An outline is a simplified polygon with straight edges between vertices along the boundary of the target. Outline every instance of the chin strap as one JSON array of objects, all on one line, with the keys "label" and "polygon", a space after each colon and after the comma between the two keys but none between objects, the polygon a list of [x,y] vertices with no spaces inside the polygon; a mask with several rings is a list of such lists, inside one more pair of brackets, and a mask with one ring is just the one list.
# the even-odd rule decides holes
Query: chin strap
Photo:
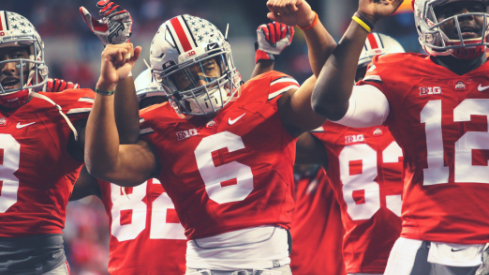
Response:
[{"label": "chin strap", "polygon": [[33,91],[32,96],[37,98],[42,99],[50,103],[56,107],[63,118],[64,118],[68,125],[70,127],[74,134],[75,140],[78,141],[78,133],[77,131],[67,116],[62,112],[62,107],[57,104],[49,98],[43,95],[34,92]]}]

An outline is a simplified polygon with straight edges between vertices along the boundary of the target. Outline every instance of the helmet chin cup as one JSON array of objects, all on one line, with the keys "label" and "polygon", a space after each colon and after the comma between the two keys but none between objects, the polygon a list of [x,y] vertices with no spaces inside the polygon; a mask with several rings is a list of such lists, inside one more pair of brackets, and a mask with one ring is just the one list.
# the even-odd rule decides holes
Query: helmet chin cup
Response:
[{"label": "helmet chin cup", "polygon": [[[471,47],[469,42],[465,42],[465,47],[456,48],[449,50],[450,55],[456,58],[461,59],[467,60],[476,58],[482,55],[483,54],[485,54],[485,50],[486,46],[479,45]],[[461,43],[458,41],[454,42],[453,41],[454,45]],[[478,42],[475,43],[479,44]],[[480,41],[480,39],[477,40]]]},{"label": "helmet chin cup", "polygon": [[1,106],[12,109],[17,108],[23,105],[28,101],[30,93],[31,93],[31,89],[24,89],[17,92],[5,95],[0,95],[0,106]]}]

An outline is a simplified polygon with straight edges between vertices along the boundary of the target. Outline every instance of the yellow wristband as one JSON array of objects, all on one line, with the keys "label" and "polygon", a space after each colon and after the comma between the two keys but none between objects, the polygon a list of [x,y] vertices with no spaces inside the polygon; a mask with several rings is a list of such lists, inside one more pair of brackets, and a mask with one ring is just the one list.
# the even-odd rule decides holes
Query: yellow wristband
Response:
[{"label": "yellow wristband", "polygon": [[366,23],[358,17],[355,15],[353,15],[352,19],[357,23],[365,30],[369,33],[372,31],[371,27]]}]

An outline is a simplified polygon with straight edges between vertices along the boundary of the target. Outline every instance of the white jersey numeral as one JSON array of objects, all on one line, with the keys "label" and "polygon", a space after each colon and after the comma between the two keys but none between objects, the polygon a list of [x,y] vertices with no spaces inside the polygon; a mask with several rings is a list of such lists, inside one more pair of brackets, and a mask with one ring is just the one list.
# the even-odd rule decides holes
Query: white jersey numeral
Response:
[{"label": "white jersey numeral", "polygon": [[145,229],[146,225],[147,205],[142,201],[146,197],[147,189],[147,181],[142,184],[132,188],[132,192],[123,193],[121,187],[111,183],[111,196],[112,204],[111,213],[112,217],[111,234],[119,240],[120,242],[134,239]]},{"label": "white jersey numeral", "polygon": [[[253,190],[253,175],[250,167],[239,162],[235,161],[216,167],[213,160],[212,152],[226,148],[230,153],[245,148],[244,144],[241,137],[227,131],[204,137],[197,147],[194,153],[196,158],[198,169],[205,184],[207,193],[210,199],[219,204],[241,201],[245,199]],[[223,187],[221,183],[235,179],[237,183]]]},{"label": "white jersey numeral", "polygon": [[[339,156],[340,172],[340,179],[343,185],[342,189],[344,199],[347,205],[347,211],[352,220],[368,220],[381,208],[381,202],[380,187],[378,183],[373,180],[378,176],[377,157],[377,153],[373,148],[366,144],[355,144],[344,147]],[[394,140],[383,152],[382,157],[384,163],[397,163],[402,155],[402,150]],[[400,195],[386,196],[386,206],[396,215],[400,217],[402,201]]]},{"label": "white jersey numeral", "polygon": [[0,213],[4,213],[13,205],[17,202],[17,195],[19,187],[19,179],[13,174],[19,169],[20,157],[20,144],[9,134],[0,134]]},{"label": "white jersey numeral", "polygon": [[423,170],[424,181],[424,185],[434,185],[448,182],[449,172],[449,168],[444,165],[444,161],[442,131],[442,107],[441,100],[432,100],[427,103],[421,112],[421,123],[425,123],[425,129],[427,140],[427,156],[428,168]]},{"label": "white jersey numeral", "polygon": [[[186,240],[183,226],[179,223],[175,223],[167,222],[167,217],[169,209],[174,209],[174,205],[170,198],[166,192],[164,192],[157,198],[153,201],[152,208],[151,218],[150,239],[175,239]],[[153,179],[153,184],[161,185],[158,179]]]},{"label": "white jersey numeral", "polygon": [[[428,185],[448,183],[449,173],[448,167],[444,166],[444,152],[442,134],[442,104],[441,100],[430,100],[421,111],[421,123],[425,123],[425,127],[427,147],[427,156],[428,168],[424,169],[424,185]],[[455,144],[454,182],[463,182],[489,183],[489,166],[477,166],[472,164],[473,150],[481,149],[485,150],[489,149],[489,132],[481,132],[467,131]],[[489,99],[464,99],[453,111],[454,122],[460,122],[471,121],[471,115],[481,115],[489,118]]]},{"label": "white jersey numeral", "polygon": [[[112,204],[111,213],[112,217],[111,234],[120,241],[133,240],[146,228],[146,223],[148,211],[148,206],[144,201],[152,198],[147,194],[147,187],[148,181],[140,185],[132,188],[132,192],[124,194],[121,187],[111,183],[111,196]],[[175,223],[167,222],[167,214],[169,209],[174,209],[173,204],[165,191],[153,201],[152,206],[150,225],[150,239],[186,239],[183,226],[179,223]],[[153,179],[153,184],[161,184],[157,179]]]}]

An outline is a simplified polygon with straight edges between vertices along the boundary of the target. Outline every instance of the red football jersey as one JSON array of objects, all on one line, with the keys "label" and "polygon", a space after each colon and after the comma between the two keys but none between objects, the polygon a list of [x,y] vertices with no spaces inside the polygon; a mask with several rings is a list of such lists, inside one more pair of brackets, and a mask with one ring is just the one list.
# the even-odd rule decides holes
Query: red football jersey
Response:
[{"label": "red football jersey", "polygon": [[360,85],[368,84],[376,86],[384,93],[390,105],[390,112],[386,122],[393,135],[405,152],[404,169],[404,197],[402,219],[403,223],[402,237],[414,239],[441,242],[467,244],[489,243],[489,207],[487,207],[487,197],[489,193],[489,168],[488,164],[489,136],[488,129],[489,103],[489,62],[462,76],[434,63],[429,57],[417,54],[395,54],[374,59],[365,79]]},{"label": "red football jersey", "polygon": [[109,217],[111,237],[110,242],[110,257],[108,270],[110,274],[130,275],[135,274],[169,274],[180,275],[185,273],[186,269],[185,263],[186,239],[183,227],[180,223],[171,200],[157,179],[151,179],[136,187],[124,188],[124,193],[122,187],[98,179],[101,191],[103,204]]},{"label": "red football jersey", "polygon": [[171,198],[189,239],[206,237],[241,229],[265,225],[278,225],[288,229],[294,205],[293,191],[293,169],[296,139],[287,132],[283,126],[278,112],[277,101],[281,94],[293,87],[300,87],[294,79],[281,73],[273,71],[255,77],[242,86],[241,96],[224,108],[212,120],[196,116],[187,120],[178,117],[168,104],[152,106],[141,111],[142,123],[141,128],[142,137],[154,145],[159,155],[161,166],[161,173],[158,177]]},{"label": "red football jersey", "polygon": [[[82,164],[74,160],[67,151],[68,141],[72,131],[55,106],[47,101],[37,98],[32,98],[30,102],[10,112],[0,111],[0,237],[22,237],[43,234],[61,234],[64,226],[66,206]],[[73,122],[80,119],[86,119],[93,103],[94,94],[90,89],[68,90],[61,93],[40,93],[58,104]]]},{"label": "red football jersey", "polygon": [[350,128],[329,121],[312,133],[322,141],[326,149],[329,164],[327,172],[341,209],[345,234],[343,242],[343,252],[347,273],[383,273],[393,244],[399,238],[401,230],[402,180],[402,158],[403,154],[401,149],[385,126],[359,129]]},{"label": "red football jersey", "polygon": [[292,236],[291,268],[294,275],[308,275],[313,274],[336,275],[341,275],[345,274],[345,267],[342,254],[342,248],[344,231],[341,216],[340,208],[330,185],[330,181],[323,169],[320,169],[314,178],[308,178],[300,179],[296,184],[296,208],[294,213],[290,232]]}]

